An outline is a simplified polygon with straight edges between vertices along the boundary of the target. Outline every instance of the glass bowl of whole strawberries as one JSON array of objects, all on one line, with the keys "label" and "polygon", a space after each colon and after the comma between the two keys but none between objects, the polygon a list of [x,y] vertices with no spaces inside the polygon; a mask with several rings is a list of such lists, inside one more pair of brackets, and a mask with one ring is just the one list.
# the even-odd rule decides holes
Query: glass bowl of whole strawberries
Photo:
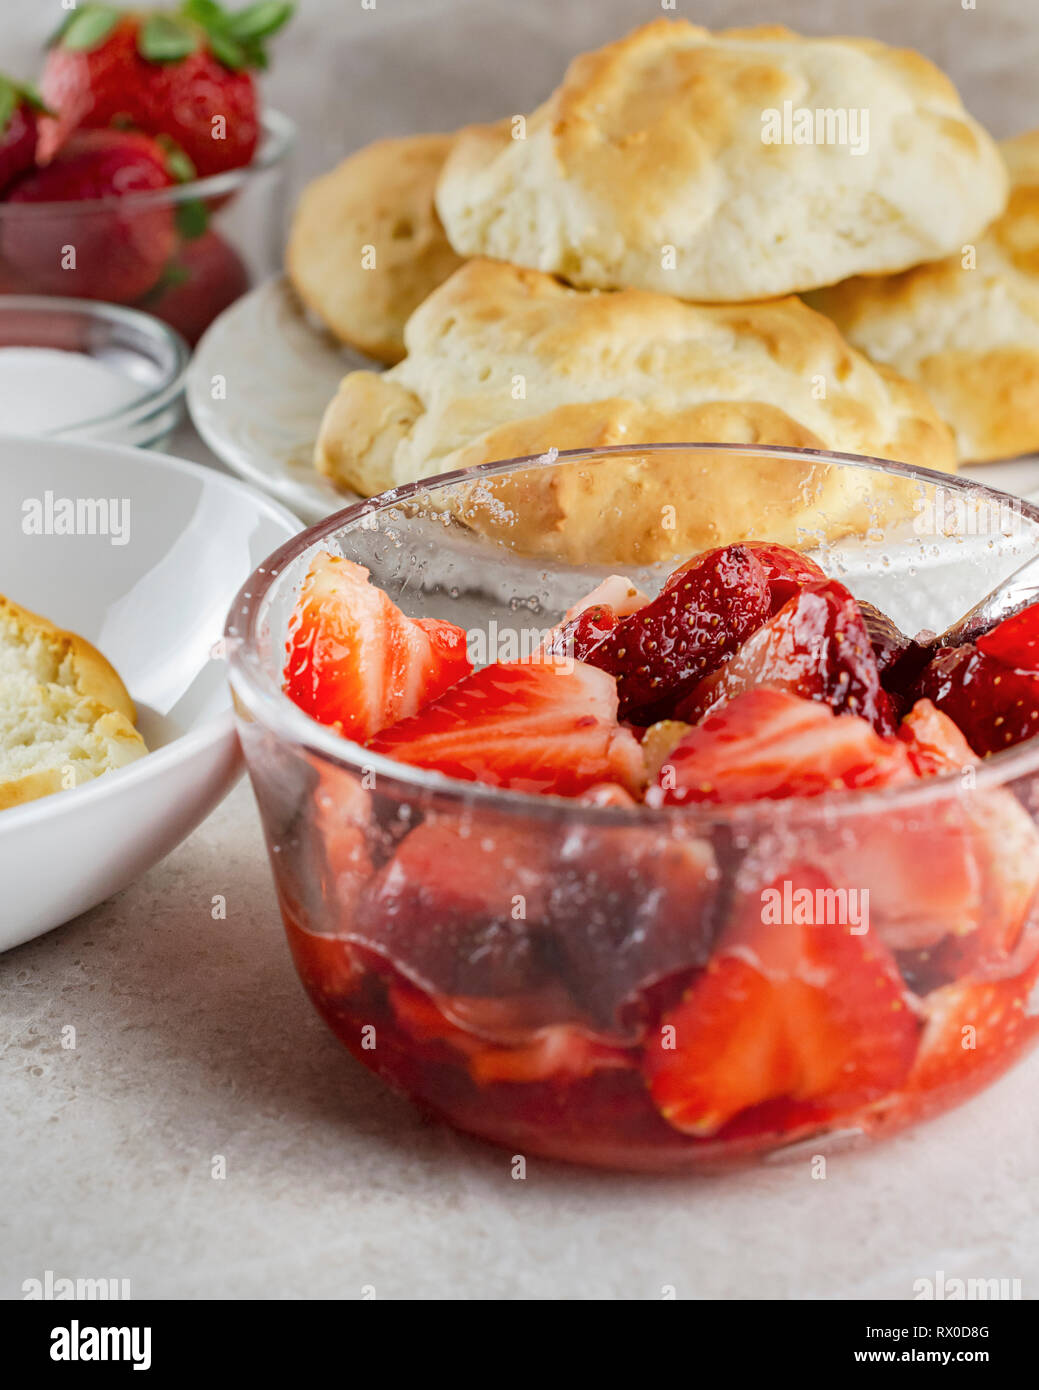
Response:
[{"label": "glass bowl of whole strawberries", "polygon": [[[297,970],[323,1018],[356,1058],[438,1117],[520,1153],[635,1170],[673,1170],[884,1135],[971,1096],[1023,1055],[1039,1028],[1039,603],[948,649],[935,638],[1039,549],[1039,509],[987,489],[908,466],[781,448],[663,445],[545,455],[432,479],[351,507],[295,538],[247,581],[228,618],[227,639],[240,733],[266,832],[278,896]],[[580,535],[528,524],[547,495],[598,498],[583,558]]]},{"label": "glass bowl of whole strawberries", "polygon": [[142,308],[168,323],[193,345],[218,313],[279,264],[283,211],[283,170],[295,134],[290,120],[262,107],[253,71],[267,65],[266,43],[291,16],[293,5],[262,0],[232,12],[211,0],[187,0],[175,10],[123,10],[108,4],[82,4],[71,10],[50,43],[37,88],[0,76],[0,292],[106,300]]}]

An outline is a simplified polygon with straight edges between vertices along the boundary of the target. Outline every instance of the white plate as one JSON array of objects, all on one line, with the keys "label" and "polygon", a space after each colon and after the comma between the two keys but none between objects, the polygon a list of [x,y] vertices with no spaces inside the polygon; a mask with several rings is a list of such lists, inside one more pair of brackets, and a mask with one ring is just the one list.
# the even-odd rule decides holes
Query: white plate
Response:
[{"label": "white plate", "polygon": [[[212,653],[234,595],[255,566],[300,528],[296,519],[272,501],[213,470],[148,451],[128,447],[0,436],[0,593],[94,642],[117,668],[138,707],[140,729],[151,752],[133,764],[75,788],[0,812],[0,950],[54,928],[121,889],[175,847],[214,807],[239,776],[240,765],[224,662]],[[33,499],[45,507],[48,491],[55,501],[117,499],[130,510],[125,544],[113,544],[113,534],[27,534],[22,524]]]},{"label": "white plate", "polygon": [[185,384],[188,407],[198,432],[216,455],[244,479],[265,489],[310,524],[355,501],[354,495],[339,492],[313,468],[311,460],[322,416],[343,375],[358,368],[377,369],[379,365],[343,347],[311,322],[286,278],[270,279],[231,305],[211,325],[197,347]]},{"label": "white plate", "polygon": [[[257,287],[223,312],[206,333],[198,347],[187,376],[186,400],[195,426],[211,449],[236,473],[272,494],[310,524],[355,501],[355,494],[339,492],[313,468],[311,461],[322,415],[342,376],[355,369],[380,370],[379,364],[343,347],[311,321],[285,277],[277,277]],[[1039,496],[1039,454],[1017,460],[962,469],[962,474],[984,484],[1037,500]]]}]

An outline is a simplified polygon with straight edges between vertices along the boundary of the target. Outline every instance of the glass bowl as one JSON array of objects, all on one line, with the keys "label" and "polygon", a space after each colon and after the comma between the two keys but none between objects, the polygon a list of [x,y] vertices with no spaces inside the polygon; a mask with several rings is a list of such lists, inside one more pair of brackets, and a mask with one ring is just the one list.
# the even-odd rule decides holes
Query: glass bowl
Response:
[{"label": "glass bowl", "polygon": [[42,203],[0,202],[0,293],[54,295],[138,306],[171,325],[193,346],[214,318],[251,286],[280,269],[285,210],[284,172],[296,131],[291,120],[270,109],[263,116],[263,134],[256,155],[248,166],[164,189],[101,199]]},{"label": "glass bowl", "polygon": [[[323,548],[357,561],[408,615],[457,622],[483,661],[516,657],[623,559],[625,573],[650,593],[692,548],[752,538],[801,545],[857,595],[885,609],[905,631],[941,630],[1031,555],[1039,544],[1039,509],[983,487],[905,465],[793,449],[710,445],[662,445],[545,455],[442,476],[352,506],[295,537],[249,579],[230,612],[226,634],[240,736],[262,816],[280,906],[298,973],[323,1018],[356,1058],[438,1117],[513,1151],[630,1170],[673,1170],[880,1136],[960,1101],[999,1075],[1035,1040],[1039,1017],[1032,991],[1039,969],[1039,738],[991,757],[976,769],[895,788],[729,806],[627,808],[505,791],[405,766],[370,753],[310,719],[280,691],[288,620],[313,553]],[[592,554],[528,524],[546,488],[595,497]],[[804,913],[788,902],[819,878],[839,895],[812,903],[844,924],[829,953],[805,963]],[[644,501],[660,478],[690,527],[646,531]],[[732,513],[731,496],[757,497],[753,522]]]},{"label": "glass bowl", "polygon": [[[6,431],[66,439],[99,440],[161,449],[184,414],[184,380],[190,355],[186,342],[172,328],[148,314],[115,305],[56,297],[11,295],[0,297],[0,410]],[[60,360],[53,358],[54,378],[43,377],[30,395],[25,384],[41,371],[39,366],[24,358],[11,376],[4,369],[5,349],[23,348],[82,354],[98,366],[118,375],[113,387],[119,404],[104,410],[95,399],[88,405],[83,402],[99,389],[93,378],[76,392],[62,387]]]}]

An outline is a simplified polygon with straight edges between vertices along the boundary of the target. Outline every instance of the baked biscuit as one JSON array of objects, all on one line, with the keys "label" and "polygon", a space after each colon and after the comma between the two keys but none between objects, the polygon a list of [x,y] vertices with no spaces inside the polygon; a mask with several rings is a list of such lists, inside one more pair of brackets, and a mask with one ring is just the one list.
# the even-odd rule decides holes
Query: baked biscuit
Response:
[{"label": "baked biscuit", "polygon": [[136,728],[133,702],[114,668],[90,643],[0,596],[0,811],[67,788],[133,762],[148,751]]},{"label": "baked biscuit", "polygon": [[[696,305],[639,290],[583,293],[541,273],[479,259],[466,263],[417,310],[406,327],[407,357],[387,373],[355,372],[346,376],[325,415],[316,450],[316,466],[339,486],[367,495],[448,470],[557,449],[697,440],[823,448],[899,459],[943,470],[953,467],[952,436],[922,391],[849,348],[831,321],[793,298],[735,305]],[[648,469],[643,461],[619,458],[588,472],[568,467],[527,477],[522,512],[510,525],[509,542],[520,548],[586,558],[590,547],[604,559],[649,561],[713,542],[721,531],[795,539],[805,518],[826,507],[837,535],[862,518],[835,489],[839,470],[828,470],[827,493],[814,495],[809,484],[823,475],[809,463],[795,487],[790,464],[745,463],[721,454],[699,460],[695,481],[687,459]],[[662,507],[677,507],[672,534],[661,534]],[[871,488],[883,488],[878,474],[863,474]]]},{"label": "baked biscuit", "polygon": [[483,255],[555,273],[578,287],[638,287],[697,301],[732,302],[807,290],[862,273],[892,272],[954,252],[1003,210],[1007,178],[995,144],[965,111],[951,82],[921,55],[864,38],[803,38],[778,25],[713,33],[683,20],[660,19],[572,63],[560,87],[527,121],[519,139],[512,124],[467,128],[456,137],[437,186],[437,209],[452,245],[463,256]]},{"label": "baked biscuit", "polygon": [[306,187],[297,206],[287,247],[286,268],[292,283],[308,308],[343,342],[380,361],[393,364],[403,356],[403,325],[415,307],[462,263],[448,243],[432,202],[435,183],[453,137],[436,134],[381,140],[367,146]]},{"label": "baked biscuit", "polygon": [[27,673],[37,682],[60,684],[71,688],[78,697],[92,699],[119,713],[131,723],[136,723],[136,711],[132,700],[122,680],[110,662],[89,642],[77,634],[61,629],[49,620],[18,605],[4,595],[0,595],[0,675]]},{"label": "baked biscuit", "polygon": [[1039,134],[1037,130],[1001,145],[1011,176],[1011,193],[1006,212],[972,245],[937,263],[923,265],[893,277],[857,278],[812,296],[813,304],[834,319],[854,345],[923,385],[955,433],[960,460],[986,461],[1039,450]]}]

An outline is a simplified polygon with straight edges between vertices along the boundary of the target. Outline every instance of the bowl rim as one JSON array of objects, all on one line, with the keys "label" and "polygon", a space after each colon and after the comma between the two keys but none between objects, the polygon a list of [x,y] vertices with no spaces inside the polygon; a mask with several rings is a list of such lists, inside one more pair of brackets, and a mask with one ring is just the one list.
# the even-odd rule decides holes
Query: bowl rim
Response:
[{"label": "bowl rim", "polygon": [[[99,429],[106,426],[134,424],[160,413],[180,399],[184,392],[186,376],[191,360],[191,350],[182,335],[170,325],[140,309],[104,301],[60,296],[14,294],[0,296],[0,319],[8,312],[45,316],[56,313],[74,315],[83,319],[133,327],[154,340],[166,343],[172,351],[172,366],[163,380],[147,388],[131,402],[105,413],[62,426],[35,432],[29,437],[82,442],[79,431]],[[11,343],[2,347],[32,347],[37,345]]]},{"label": "bowl rim", "polygon": [[305,552],[337,530],[435,489],[466,481],[616,455],[720,452],[819,461],[951,488],[966,495],[1010,502],[1039,529],[1039,504],[950,473],[876,457],[818,449],[701,441],[693,443],[627,444],[526,455],[429,476],[349,505],[301,531],[269,556],[243,584],[228,613],[224,633],[231,683],[237,700],[270,732],[343,769],[373,773],[382,792],[388,787],[403,798],[416,793],[456,802],[462,807],[550,820],[572,820],[621,826],[705,828],[723,823],[741,831],[758,824],[831,822],[864,814],[909,810],[923,803],[1002,788],[1016,778],[1039,772],[1039,735],[979,761],[973,788],[964,788],[959,770],[900,786],[728,804],[598,806],[573,798],[524,792],[456,779],[433,770],[409,766],[373,752],[316,721],[291,701],[264,665],[258,649],[258,626],[262,604],[273,582]]},{"label": "bowl rim", "polygon": [[273,108],[265,108],[259,116],[263,135],[256,152],[249,164],[204,177],[173,184],[165,188],[139,191],[90,199],[23,202],[0,201],[0,220],[53,216],[68,212],[70,207],[87,214],[119,208],[137,211],[158,205],[215,198],[234,191],[251,179],[283,164],[296,142],[297,125],[285,114]]},{"label": "bowl rim", "polygon": [[[222,743],[234,733],[233,707],[230,701],[226,707],[192,725],[162,745],[130,763],[77,786],[0,811],[0,837],[45,818],[71,814],[74,809],[117,794],[125,786],[162,773],[165,768]],[[293,539],[302,527],[299,519],[274,499],[238,479],[213,468],[169,454],[128,445],[113,445],[102,441],[57,439],[53,436],[23,436],[0,432],[0,449],[9,444],[23,448],[30,439],[65,449],[82,450],[109,458],[118,455],[133,472],[151,468],[160,474],[175,472],[200,480],[204,485],[221,487],[233,494],[243,493],[257,515],[266,514],[270,519],[293,529]]]}]

